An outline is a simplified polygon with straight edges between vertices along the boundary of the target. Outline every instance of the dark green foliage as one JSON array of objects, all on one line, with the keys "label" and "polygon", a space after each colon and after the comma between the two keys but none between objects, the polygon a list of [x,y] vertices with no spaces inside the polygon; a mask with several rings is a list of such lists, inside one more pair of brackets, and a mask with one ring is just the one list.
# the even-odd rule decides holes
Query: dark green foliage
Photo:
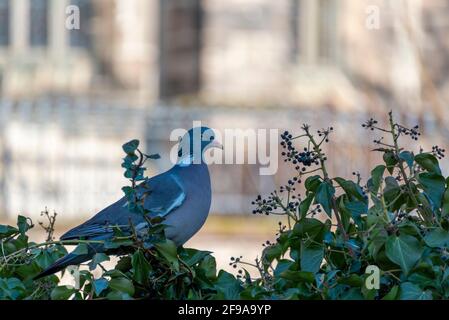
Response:
[{"label": "dark green foliage", "polygon": [[[438,160],[444,156],[444,150],[435,145],[430,153],[421,151],[417,154],[402,149],[399,145],[399,138],[406,135],[417,141],[419,135],[418,126],[410,129],[394,122],[390,112],[388,128],[381,128],[373,118],[363,124],[365,128],[388,135],[390,142],[383,138],[374,141],[379,147],[374,150],[383,153],[384,164],[375,167],[371,172],[371,176],[364,185],[360,175],[354,171],[355,181],[330,177],[326,169],[326,157],[321,146],[329,140],[330,129],[318,131],[319,141],[311,134],[308,126],[303,127],[303,134],[295,137],[287,132],[282,135],[285,159],[296,167],[297,175],[289,181],[305,181],[305,197],[297,194],[295,185],[290,183],[274,192],[266,200],[259,196],[253,203],[257,206],[254,213],[286,215],[287,225],[280,224],[276,242],[266,245],[261,260],[251,264],[260,272],[260,278],[245,280],[242,297],[250,299],[447,299],[449,295],[448,247],[449,243],[449,183],[442,175]],[[380,271],[380,285],[378,289],[365,285],[371,273],[366,271],[368,266],[377,266]],[[316,169],[298,165],[298,156],[305,152],[315,159]],[[291,141],[305,137],[307,148],[299,152]],[[325,221],[314,219],[315,215],[320,211],[320,205],[328,217]],[[248,263],[239,259],[230,262],[237,266],[244,266]]]},{"label": "dark green foliage", "polygon": [[[66,252],[63,245],[68,243],[78,245],[74,252],[81,254],[86,253],[88,240],[60,242],[51,240],[54,218],[51,227],[42,225],[49,235],[46,243],[38,244],[28,241],[27,233],[32,226],[31,220],[19,216],[17,227],[0,226],[0,299],[261,299],[381,299],[385,300],[408,299],[449,299],[449,180],[443,176],[438,160],[444,156],[444,150],[435,145],[429,153],[421,150],[417,153],[401,149],[399,139],[407,136],[416,141],[419,136],[418,127],[408,128],[394,122],[390,112],[388,127],[379,127],[377,120],[371,119],[362,125],[369,130],[380,132],[388,136],[374,141],[379,146],[374,150],[383,154],[383,163],[374,167],[365,184],[357,171],[353,173],[354,179],[331,177],[326,169],[327,157],[323,150],[334,128],[320,130],[314,135],[308,125],[302,126],[303,133],[297,136],[284,131],[281,144],[286,162],[294,167],[296,174],[285,184],[265,198],[259,195],[253,203],[255,207],[253,213],[282,215],[286,218],[280,222],[275,242],[266,242],[260,258],[250,263],[241,257],[231,258],[230,265],[239,270],[236,276],[222,270],[217,272],[215,260],[210,252],[178,247],[165,237],[163,220],[159,218],[147,219],[149,228],[137,231],[132,224],[125,230],[116,227],[114,238],[104,243],[106,248],[121,250],[122,254],[113,268],[107,271],[102,264],[110,258],[104,254],[97,254],[88,265],[90,270],[79,271],[79,288],[58,285],[58,279],[55,275],[32,282],[32,278]],[[132,210],[146,216],[137,185],[144,177],[144,164],[147,159],[158,159],[157,155],[145,155],[138,148],[140,143],[135,139],[122,146],[126,154],[122,165],[131,185],[122,188]],[[379,267],[379,288],[366,285],[375,283],[369,270],[373,266]],[[305,148],[299,149],[294,145],[295,139],[305,139]],[[104,268],[101,276],[95,278],[91,272],[96,267]],[[249,275],[252,267],[256,271],[257,277]]]}]

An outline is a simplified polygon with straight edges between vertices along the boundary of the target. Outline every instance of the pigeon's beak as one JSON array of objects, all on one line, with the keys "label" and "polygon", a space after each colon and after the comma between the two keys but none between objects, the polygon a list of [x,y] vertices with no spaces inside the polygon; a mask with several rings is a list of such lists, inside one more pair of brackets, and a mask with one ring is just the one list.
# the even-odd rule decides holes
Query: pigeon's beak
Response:
[{"label": "pigeon's beak", "polygon": [[215,140],[211,142],[208,146],[208,148],[218,148],[223,150],[224,148],[222,144]]}]

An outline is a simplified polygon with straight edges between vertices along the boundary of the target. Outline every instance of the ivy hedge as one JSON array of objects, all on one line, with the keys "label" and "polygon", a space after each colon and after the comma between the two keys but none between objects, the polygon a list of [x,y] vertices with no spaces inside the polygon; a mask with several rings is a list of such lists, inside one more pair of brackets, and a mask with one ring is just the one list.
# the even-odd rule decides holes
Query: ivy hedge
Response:
[{"label": "ivy hedge", "polygon": [[[217,269],[215,259],[210,252],[177,246],[163,234],[165,227],[161,219],[148,219],[149,229],[144,233],[125,233],[116,227],[114,238],[105,242],[107,248],[121,248],[123,253],[114,267],[107,269],[101,264],[111,258],[100,252],[88,264],[88,270],[70,269],[78,276],[77,286],[59,286],[59,278],[54,275],[34,281],[33,277],[66,253],[65,245],[77,245],[75,253],[86,254],[88,241],[57,241],[53,239],[55,215],[44,210],[43,217],[48,221],[38,223],[48,234],[44,243],[31,242],[27,234],[34,225],[29,218],[18,216],[17,226],[0,225],[0,299],[252,299],[337,299],[428,300],[449,298],[449,178],[443,176],[439,163],[446,150],[436,146],[429,150],[406,151],[400,144],[402,138],[419,140],[419,127],[408,128],[394,121],[392,113],[388,113],[388,126],[381,127],[376,119],[369,119],[362,127],[382,135],[375,143],[375,151],[383,154],[383,162],[373,168],[366,182],[356,170],[352,179],[330,176],[326,166],[329,160],[324,149],[334,131],[332,127],[314,131],[307,125],[302,126],[300,133],[294,134],[287,131],[281,135],[282,155],[286,163],[294,168],[295,175],[271,194],[256,196],[253,214],[280,215],[275,242],[266,242],[258,260],[248,262],[241,257],[232,257],[230,263],[236,270],[235,274]],[[130,203],[130,209],[145,215],[145,211],[135,190],[138,181],[144,179],[145,161],[159,156],[141,153],[137,139],[122,146],[126,154],[122,165],[132,185],[122,188]],[[91,272],[99,267],[102,275],[95,277]]]}]

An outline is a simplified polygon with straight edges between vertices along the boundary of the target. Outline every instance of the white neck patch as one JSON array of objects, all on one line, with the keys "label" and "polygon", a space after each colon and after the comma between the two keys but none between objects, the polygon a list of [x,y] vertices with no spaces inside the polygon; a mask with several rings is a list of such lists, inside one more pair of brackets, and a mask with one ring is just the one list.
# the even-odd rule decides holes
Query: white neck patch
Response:
[{"label": "white neck patch", "polygon": [[183,157],[178,160],[177,165],[183,167],[189,166],[190,165],[194,163],[194,159],[193,155],[189,154],[189,155]]}]

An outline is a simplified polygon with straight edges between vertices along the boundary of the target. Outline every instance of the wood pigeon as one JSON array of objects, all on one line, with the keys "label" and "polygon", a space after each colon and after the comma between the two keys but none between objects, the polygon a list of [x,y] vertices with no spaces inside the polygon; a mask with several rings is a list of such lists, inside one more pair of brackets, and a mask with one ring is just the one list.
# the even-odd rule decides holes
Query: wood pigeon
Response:
[{"label": "wood pigeon", "polygon": [[[148,210],[151,217],[161,216],[165,219],[163,223],[167,225],[165,232],[167,238],[172,240],[178,245],[182,245],[194,235],[203,225],[209,213],[211,201],[211,186],[208,168],[203,158],[204,150],[215,147],[222,148],[221,144],[215,141],[213,131],[206,127],[196,127],[189,130],[179,141],[178,158],[177,164],[167,171],[151,178],[147,178],[137,187],[137,191],[144,189],[148,194],[144,201],[144,207]],[[111,239],[114,235],[112,227],[119,225],[129,227],[130,219],[137,229],[142,229],[147,226],[147,222],[142,215],[129,211],[126,197],[124,197],[102,210],[89,220],[65,233],[60,240],[74,240],[78,239],[91,240],[104,240]],[[70,265],[76,265],[88,261],[97,253],[102,252],[112,254],[100,243],[90,243],[86,254],[78,255],[71,253],[61,258],[34,278],[37,279],[57,272]]]}]

